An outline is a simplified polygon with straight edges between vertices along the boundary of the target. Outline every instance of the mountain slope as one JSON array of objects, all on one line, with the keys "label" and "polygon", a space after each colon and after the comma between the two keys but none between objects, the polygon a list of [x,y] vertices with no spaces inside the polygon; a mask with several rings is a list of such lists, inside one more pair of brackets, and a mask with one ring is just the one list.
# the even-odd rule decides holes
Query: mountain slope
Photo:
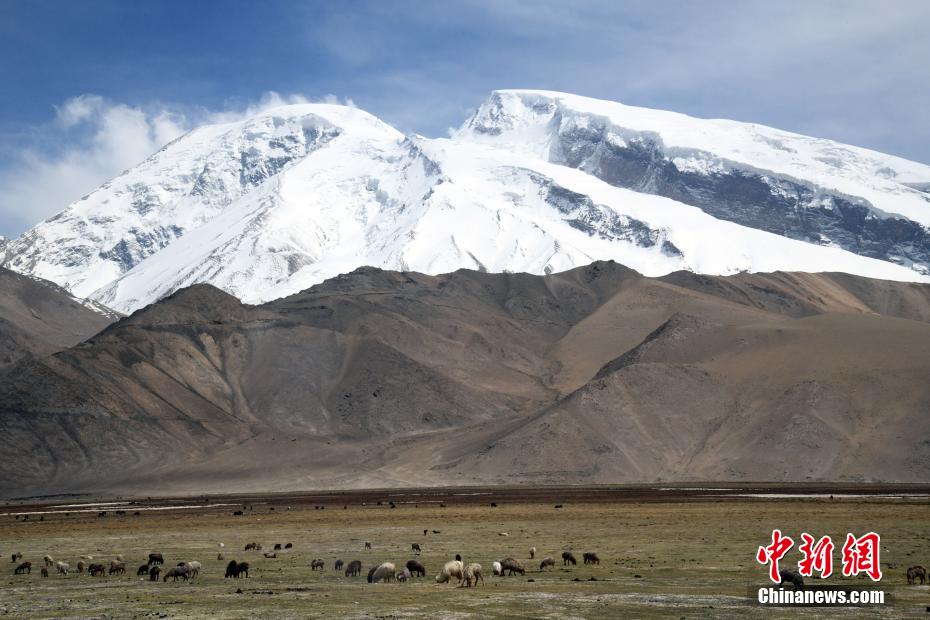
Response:
[{"label": "mountain slope", "polygon": [[925,274],[930,272],[930,166],[856,147],[746,123],[691,118],[685,115],[546,91],[496,91],[454,137],[459,140],[471,140],[523,153],[582,170],[615,186],[667,197],[698,208],[715,217],[792,238],[842,248],[858,254],[903,264]]},{"label": "mountain slope", "polygon": [[838,271],[898,281],[929,281],[930,167],[869,151],[750,124],[700,119],[544,91],[497,91],[450,139],[408,138],[364,111],[340,105],[304,104],[266,110],[244,120],[196,129],[7,245],[8,268],[52,280],[76,294],[128,313],[194,283],[209,283],[251,304],[284,297],[362,265],[435,274],[465,268],[496,272],[555,273],[599,259],[614,259],[652,277],[680,270],[711,274],[783,270]]},{"label": "mountain slope", "polygon": [[20,448],[0,455],[4,495],[92,490],[181,493],[205,487],[229,491],[483,483],[613,482],[710,479],[925,481],[929,358],[928,285],[871,280],[843,274],[776,273],[718,277],[679,272],[654,280],[609,261],[546,276],[459,271],[439,276],[364,268],[263,306],[249,306],[209,285],[192,286],[113,324],[86,342],[47,358],[22,360],[0,375],[0,432]]},{"label": "mountain slope", "polygon": [[26,356],[45,356],[74,345],[98,332],[116,318],[114,314],[99,306],[77,299],[53,283],[21,275],[0,267],[0,370]]}]

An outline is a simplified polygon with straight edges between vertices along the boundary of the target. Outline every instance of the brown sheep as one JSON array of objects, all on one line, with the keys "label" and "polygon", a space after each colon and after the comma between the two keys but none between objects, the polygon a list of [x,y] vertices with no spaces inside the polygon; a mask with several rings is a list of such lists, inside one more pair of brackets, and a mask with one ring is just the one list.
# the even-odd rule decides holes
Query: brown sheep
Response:
[{"label": "brown sheep", "polygon": [[912,585],[919,579],[921,585],[923,585],[927,579],[927,570],[924,566],[916,565],[906,569],[907,584]]},{"label": "brown sheep", "polygon": [[484,583],[483,577],[481,573],[482,568],[480,564],[476,563],[470,563],[464,567],[462,581],[459,587],[470,587],[474,586],[477,587],[479,579],[482,583]]},{"label": "brown sheep", "polygon": [[108,572],[110,575],[115,574],[124,574],[126,569],[125,562],[120,562],[113,560],[110,564]]},{"label": "brown sheep", "polygon": [[417,554],[421,553],[421,548],[419,544],[417,543],[412,543],[411,548],[411,550],[417,552]]},{"label": "brown sheep", "polygon": [[600,560],[597,554],[593,552],[584,552],[583,555],[583,560],[584,564],[591,564],[598,565],[600,564]]},{"label": "brown sheep", "polygon": [[411,575],[415,575],[419,577],[425,576],[426,572],[425,568],[423,564],[416,560],[410,559],[406,564],[406,568],[410,571]]},{"label": "brown sheep", "polygon": [[45,555],[43,559],[46,567],[51,567],[54,563],[54,559],[49,555]]},{"label": "brown sheep", "polygon": [[341,559],[337,559],[335,562],[334,566],[334,570],[338,571],[342,570],[344,565],[344,561]]},{"label": "brown sheep", "polygon": [[236,570],[237,571],[236,578],[249,578],[249,572],[250,566],[248,562],[238,562]]},{"label": "brown sheep", "polygon": [[520,562],[512,557],[509,557],[501,561],[502,573],[507,572],[512,576],[515,572],[521,575],[525,575],[525,570]]},{"label": "brown sheep", "polygon": [[88,573],[92,576],[102,576],[106,574],[106,568],[103,564],[95,563],[91,563],[88,568]]},{"label": "brown sheep", "polygon": [[137,572],[137,576],[141,576],[146,575],[146,577],[149,573],[150,567],[148,564],[143,564],[138,567]]},{"label": "brown sheep", "polygon": [[160,565],[164,563],[164,556],[160,553],[150,553],[148,557],[148,565]]},{"label": "brown sheep", "polygon": [[85,569],[85,563],[82,559],[77,562],[77,569],[78,573],[83,573]]},{"label": "brown sheep", "polygon": [[354,560],[349,563],[347,568],[345,572],[345,577],[356,576],[360,576],[362,568],[362,564],[360,560]]},{"label": "brown sheep", "polygon": [[540,569],[541,571],[548,567],[554,567],[555,565],[554,559],[551,557],[545,557],[540,564]]},{"label": "brown sheep", "polygon": [[18,552],[12,554],[12,562],[15,563],[20,560],[22,559],[22,553]]},{"label": "brown sheep", "polygon": [[31,574],[31,569],[32,563],[29,561],[25,561],[20,564],[14,569],[14,574],[25,574],[23,573]]},{"label": "brown sheep", "polygon": [[169,578],[173,578],[175,582],[180,578],[181,578],[185,581],[189,580],[190,576],[190,568],[185,565],[173,567],[166,572],[162,580],[166,583]]},{"label": "brown sheep", "polygon": [[311,570],[314,571],[318,569],[323,572],[324,568],[324,561],[321,559],[314,559],[311,563]]},{"label": "brown sheep", "polygon": [[45,578],[49,577],[49,573],[47,567],[42,567],[41,570],[41,575],[44,579]]},{"label": "brown sheep", "polygon": [[367,550],[371,550],[372,548],[372,547],[371,543],[366,541],[364,544],[364,548]]},{"label": "brown sheep", "polygon": [[229,577],[237,578],[239,574],[238,567],[238,563],[234,560],[230,560],[227,565],[225,574],[223,578],[231,578]]},{"label": "brown sheep", "polygon": [[161,568],[157,565],[151,567],[149,571],[149,580],[154,582],[158,581]]},{"label": "brown sheep", "polygon": [[562,552],[563,566],[569,564],[573,565],[577,565],[577,561],[574,555],[568,551]]}]

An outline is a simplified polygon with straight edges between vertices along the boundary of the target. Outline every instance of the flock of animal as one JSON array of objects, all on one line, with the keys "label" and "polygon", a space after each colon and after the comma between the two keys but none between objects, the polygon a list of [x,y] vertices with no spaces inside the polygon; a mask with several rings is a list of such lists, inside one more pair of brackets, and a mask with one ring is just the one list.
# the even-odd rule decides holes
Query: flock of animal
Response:
[{"label": "flock of animal", "polygon": [[[108,575],[124,575],[127,569],[125,560],[122,555],[117,555],[108,565],[100,562],[93,562],[93,556],[84,556],[75,564],[75,569],[78,574],[86,573],[92,577]],[[166,571],[163,579],[166,583],[170,577],[176,581],[180,578],[187,580],[197,576],[202,569],[202,564],[198,561],[182,562]],[[161,553],[149,553],[148,562],[140,566],[137,571],[137,576],[148,576],[151,581],[158,581],[161,571],[161,566],[165,562]],[[68,562],[56,561],[51,555],[44,555],[41,573],[42,577],[49,577],[49,568],[54,567],[57,574],[68,575],[71,571],[71,566]],[[14,574],[31,574],[32,566],[32,561],[22,561],[22,553],[12,553],[12,563],[18,563],[14,570]]]},{"label": "flock of animal", "polygon": [[[198,576],[203,567],[200,561],[184,561],[162,572],[165,561],[163,554],[154,552],[149,554],[147,562],[138,567],[136,575],[154,581],[188,581]],[[436,583],[458,583],[460,587],[472,587],[484,582],[481,563],[464,563],[460,555],[456,554],[455,559],[447,562],[435,578]],[[393,562],[384,562],[374,566],[368,571],[367,582],[372,583],[393,581],[406,582],[415,577],[426,577],[426,568],[418,559],[410,559],[400,571]],[[93,561],[93,556],[83,556],[75,565],[78,574],[88,573],[91,577],[109,575],[125,575],[127,568],[123,555],[118,555],[107,564]],[[524,575],[526,570],[520,561],[511,556],[491,563],[494,576]],[[49,577],[49,568],[54,567],[59,575],[68,575],[72,568],[69,563],[55,560],[49,555],[44,555],[41,573],[43,577]],[[230,560],[226,567],[225,578],[249,578],[249,562]],[[344,571],[345,577],[357,577],[361,575],[362,560],[353,560],[346,565],[342,559],[336,559],[333,570]],[[32,562],[22,561],[23,553],[12,553],[12,563],[17,564],[13,574],[31,574]],[[293,549],[292,543],[274,545],[272,552],[264,552],[265,558],[275,558],[278,551],[285,551]],[[562,566],[577,565],[577,560],[570,551],[562,552]],[[584,564],[601,564],[597,553],[588,552],[583,554]],[[540,571],[555,567],[555,559],[546,556],[539,565]],[[263,552],[264,548],[261,543],[251,542],[244,546],[244,551]],[[325,570],[325,561],[318,558],[311,561],[311,570]],[[410,549],[418,556],[421,552],[421,546],[414,542]],[[531,561],[536,557],[536,548],[532,547],[529,551]],[[371,542],[365,542],[365,550],[372,550]],[[218,553],[217,560],[225,560],[223,553]]]}]

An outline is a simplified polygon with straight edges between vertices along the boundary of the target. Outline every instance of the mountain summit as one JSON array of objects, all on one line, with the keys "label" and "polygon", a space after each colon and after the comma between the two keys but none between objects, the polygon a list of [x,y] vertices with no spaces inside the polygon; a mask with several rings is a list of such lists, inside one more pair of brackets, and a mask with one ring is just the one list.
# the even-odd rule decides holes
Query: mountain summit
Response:
[{"label": "mountain summit", "polygon": [[785,270],[836,271],[900,281],[930,281],[930,166],[858,148],[747,123],[701,119],[554,92],[511,90],[495,92],[451,137],[437,140],[405,135],[355,107],[304,103],[266,110],[242,121],[199,127],[164,147],[151,157],[0,248],[7,268],[53,281],[75,294],[128,313],[194,283],[209,283],[247,302],[262,302],[292,294],[363,265],[435,274],[466,268],[492,272],[554,273],[602,259],[613,259],[652,277],[683,269],[708,274]]}]

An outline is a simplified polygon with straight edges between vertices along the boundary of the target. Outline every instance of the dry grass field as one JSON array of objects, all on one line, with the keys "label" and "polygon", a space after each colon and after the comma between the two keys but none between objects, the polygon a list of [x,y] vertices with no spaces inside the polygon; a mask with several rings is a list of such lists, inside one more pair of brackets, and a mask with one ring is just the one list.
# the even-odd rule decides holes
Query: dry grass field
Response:
[{"label": "dry grass field", "polygon": [[[930,514],[926,498],[755,499],[640,501],[566,501],[560,510],[548,503],[503,498],[492,508],[493,495],[467,498],[461,502],[388,505],[389,493],[385,492],[383,505],[329,501],[322,511],[307,501],[283,496],[248,500],[244,516],[233,516],[243,500],[213,499],[208,507],[150,511],[158,502],[108,507],[105,518],[91,512],[33,516],[26,522],[11,515],[26,508],[11,504],[0,511],[0,538],[4,570],[0,588],[0,618],[683,618],[706,617],[926,617],[930,598],[929,586],[906,586],[903,571],[911,564],[930,565]],[[753,561],[757,546],[766,543],[774,526],[797,538],[802,530],[842,540],[846,532],[878,531],[882,536],[883,586],[894,595],[894,604],[881,609],[774,611],[749,603],[747,586],[764,582],[764,569]],[[39,568],[46,553],[75,565],[82,554],[107,562],[118,553],[125,556],[129,570],[125,576],[92,578],[85,574],[41,578]],[[168,567],[182,560],[200,560],[205,568],[192,582],[150,582],[135,575],[151,550],[163,553]],[[369,566],[390,560],[400,567],[412,556],[413,542],[421,544],[428,577],[408,583],[366,584]],[[485,567],[485,585],[471,589],[435,584],[433,576],[456,553]],[[491,563],[508,555],[520,559],[528,570],[524,577],[491,577]],[[228,559],[247,560],[252,566],[250,579],[223,579],[225,561],[216,560],[219,551]],[[272,559],[242,548],[250,541],[261,542],[267,552],[276,543],[293,543],[295,548]],[[363,561],[363,576],[351,579],[332,569],[337,558]],[[14,576],[10,554],[17,551],[33,562],[32,575]],[[581,553],[595,550],[603,562],[598,566],[581,565]],[[540,573],[539,560],[549,554],[558,561],[555,569]],[[573,550],[579,566],[562,567],[561,551]],[[311,571],[310,562],[317,557],[325,560],[325,571]],[[529,547],[537,547],[536,561],[529,561]],[[829,582],[870,582],[832,577]],[[799,558],[795,547],[788,558],[793,563]]]}]

